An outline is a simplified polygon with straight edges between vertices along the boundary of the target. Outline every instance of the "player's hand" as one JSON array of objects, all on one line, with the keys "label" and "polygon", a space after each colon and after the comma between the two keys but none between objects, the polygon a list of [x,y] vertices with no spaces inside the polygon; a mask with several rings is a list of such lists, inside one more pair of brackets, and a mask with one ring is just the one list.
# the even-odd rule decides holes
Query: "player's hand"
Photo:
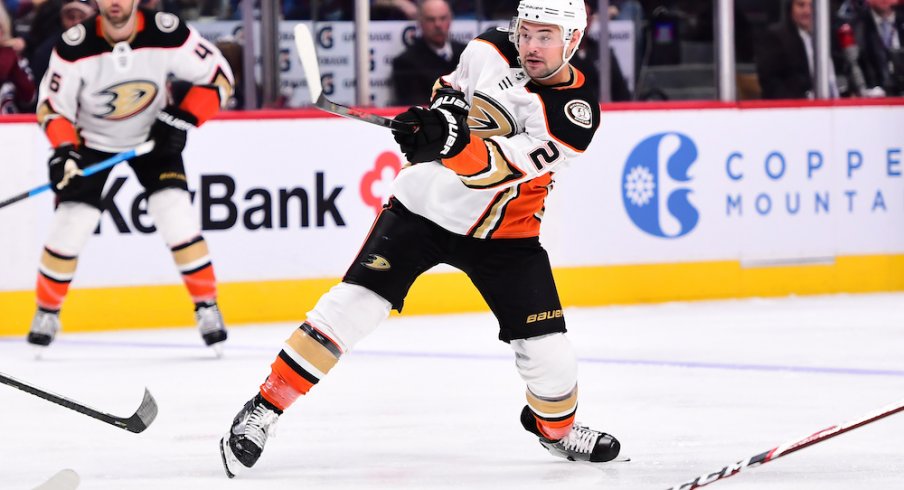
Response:
[{"label": "player's hand", "polygon": [[82,178],[83,172],[79,165],[83,159],[73,145],[69,144],[65,144],[55,149],[54,153],[48,162],[49,168],[49,177],[51,185],[51,190],[56,193],[60,192],[65,188],[70,191],[76,189],[80,184]]},{"label": "player's hand", "polygon": [[445,109],[457,117],[464,117],[466,122],[470,109],[470,104],[466,101],[464,93],[458,90],[448,87],[444,87],[437,90],[431,101],[430,109]]},{"label": "player's hand", "polygon": [[151,128],[149,138],[155,142],[154,153],[165,155],[178,155],[183,151],[187,141],[187,131],[191,128],[197,126],[198,119],[187,111],[171,105],[166,107],[160,112]]},{"label": "player's hand", "polygon": [[426,109],[419,107],[413,107],[394,118],[398,121],[419,126],[417,132],[413,133],[394,131],[394,138],[410,163],[420,163],[453,157],[462,151],[470,140],[470,135],[466,116],[457,116],[445,109]]}]

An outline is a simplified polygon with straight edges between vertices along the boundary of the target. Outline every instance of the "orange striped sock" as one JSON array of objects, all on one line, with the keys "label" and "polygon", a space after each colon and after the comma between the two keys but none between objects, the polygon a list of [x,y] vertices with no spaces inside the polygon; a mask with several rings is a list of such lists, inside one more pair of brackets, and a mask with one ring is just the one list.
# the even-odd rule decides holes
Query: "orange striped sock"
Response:
[{"label": "orange striped sock", "polygon": [[217,296],[216,278],[206,242],[203,237],[199,236],[185,243],[171,248],[175,262],[182,275],[183,281],[194,303],[207,303],[215,301]]},{"label": "orange striped sock", "polygon": [[544,437],[550,440],[559,440],[567,436],[571,429],[575,419],[575,413],[572,414],[563,418],[551,419],[546,419],[534,413],[538,429]]},{"label": "orange striped sock", "polygon": [[49,311],[59,311],[66,296],[77,265],[77,256],[66,256],[53,251],[45,247],[40,262],[36,285],[36,293],[37,303],[39,307]]},{"label": "orange striped sock", "polygon": [[260,388],[261,396],[281,410],[285,410],[301,396],[305,394],[325,376],[341,357],[342,351],[334,341],[315,328],[310,323],[304,322],[289,338],[271,366],[271,373]]}]

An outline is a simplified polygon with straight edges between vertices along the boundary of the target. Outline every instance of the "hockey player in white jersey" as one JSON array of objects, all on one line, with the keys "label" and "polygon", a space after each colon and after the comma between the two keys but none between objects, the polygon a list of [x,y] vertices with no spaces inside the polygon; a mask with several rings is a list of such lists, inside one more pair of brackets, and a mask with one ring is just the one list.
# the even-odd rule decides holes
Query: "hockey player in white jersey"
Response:
[{"label": "hockey player in white jersey", "polygon": [[[49,346],[60,328],[59,313],[74,275],[78,257],[101,216],[103,188],[110,170],[85,177],[80,170],[151,139],[156,144],[151,152],[128,162],[147,194],[147,210],[171,252],[195,306],[195,315],[203,341],[218,352],[227,335],[216,301],[216,281],[208,250],[190,200],[182,157],[187,131],[211,119],[230,96],[234,82],[230,68],[217,49],[173,15],[138,8],[139,0],[98,0],[100,15],[64,32],[51,55],[49,66],[40,86],[37,118],[55,151],[49,161],[50,182],[56,196],[56,211],[40,262],[37,283],[37,311],[26,341],[35,346]],[[178,102],[173,102],[168,87],[170,77],[190,85]]]},{"label": "hockey player in white jersey", "polygon": [[545,199],[553,184],[553,176],[587,148],[600,122],[597,92],[569,62],[583,36],[587,21],[583,2],[572,0],[522,0],[510,30],[490,30],[468,44],[455,71],[436,82],[431,108],[412,107],[396,119],[419,126],[416,134],[396,133],[395,139],[411,164],[403,168],[394,183],[393,196],[384,207],[343,281],[321,297],[302,325],[288,338],[256,395],[240,410],[219,446],[228,477],[255,464],[279,415],[323,378],[337,362],[395,309],[400,311],[410,286],[421,273],[442,262],[466,272],[500,323],[499,338],[515,350],[516,367],[526,384],[526,401],[519,422],[553,454],[573,461],[606,462],[617,457],[621,446],[613,436],[575,423],[578,398],[576,357],[565,333],[565,324],[548,257],[538,238]]}]

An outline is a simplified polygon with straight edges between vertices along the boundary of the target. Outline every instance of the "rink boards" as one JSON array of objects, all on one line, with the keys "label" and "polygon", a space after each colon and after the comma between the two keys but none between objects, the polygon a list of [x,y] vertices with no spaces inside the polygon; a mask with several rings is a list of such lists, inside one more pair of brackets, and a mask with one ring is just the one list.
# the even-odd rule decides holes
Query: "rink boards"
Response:
[{"label": "rink boards", "polygon": [[[754,296],[904,290],[904,104],[892,100],[866,104],[759,105],[689,104],[676,106],[618,105],[604,107],[602,125],[587,154],[556,175],[543,223],[543,242],[550,253],[565,306]],[[391,181],[403,162],[389,132],[377,127],[307,111],[226,115],[191,134],[185,158],[197,212],[214,259],[227,323],[301,320],[320,294],[340,279],[391,189]],[[146,212],[146,202],[130,170],[121,164],[106,183],[104,216],[97,232],[80,257],[79,269],[62,317],[67,331],[191,324],[191,306],[169,254]],[[36,264],[51,218],[52,196],[44,195],[0,210],[0,334],[24,334],[32,315]],[[35,124],[26,119],[0,120],[4,175],[0,182],[1,199],[45,182],[48,145]],[[419,280],[406,302],[405,313],[435,313],[485,310],[484,304],[465,276],[441,267]]]}]

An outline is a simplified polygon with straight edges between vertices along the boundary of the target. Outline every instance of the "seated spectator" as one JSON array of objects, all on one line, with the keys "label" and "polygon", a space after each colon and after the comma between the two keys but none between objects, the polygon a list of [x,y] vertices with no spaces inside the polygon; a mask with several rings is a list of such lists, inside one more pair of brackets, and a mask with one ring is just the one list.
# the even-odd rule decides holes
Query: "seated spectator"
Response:
[{"label": "seated spectator", "polygon": [[4,6],[0,3],[0,113],[4,114],[21,112],[29,107],[35,98],[35,85],[27,69],[27,62],[23,61],[13,47],[7,45],[13,39],[12,34],[11,19]]},{"label": "seated spectator", "polygon": [[419,4],[418,15],[418,24],[421,36],[416,37],[410,47],[392,61],[392,79],[394,94],[393,104],[406,106],[427,104],[431,98],[433,85],[440,76],[450,73],[455,69],[465,45],[451,40],[449,33],[452,20],[451,8],[446,0],[424,0]]},{"label": "seated spectator", "polygon": [[[814,99],[814,46],[812,37],[813,21],[813,0],[791,0],[788,4],[788,15],[786,20],[770,28],[765,34],[755,56],[758,76],[764,99]],[[834,98],[838,96],[833,63],[830,59],[829,76],[830,96]]]},{"label": "seated spectator", "polygon": [[41,81],[48,66],[51,54],[61,34],[67,30],[97,15],[97,7],[94,0],[65,0],[60,8],[59,21],[60,23],[55,35],[48,36],[32,53],[29,63],[36,81]]},{"label": "seated spectator", "polygon": [[866,7],[854,15],[853,26],[856,41],[859,48],[858,62],[868,88],[872,89],[875,95],[904,95],[904,52],[901,45],[904,40],[904,11],[895,6],[898,0],[866,0]]}]

